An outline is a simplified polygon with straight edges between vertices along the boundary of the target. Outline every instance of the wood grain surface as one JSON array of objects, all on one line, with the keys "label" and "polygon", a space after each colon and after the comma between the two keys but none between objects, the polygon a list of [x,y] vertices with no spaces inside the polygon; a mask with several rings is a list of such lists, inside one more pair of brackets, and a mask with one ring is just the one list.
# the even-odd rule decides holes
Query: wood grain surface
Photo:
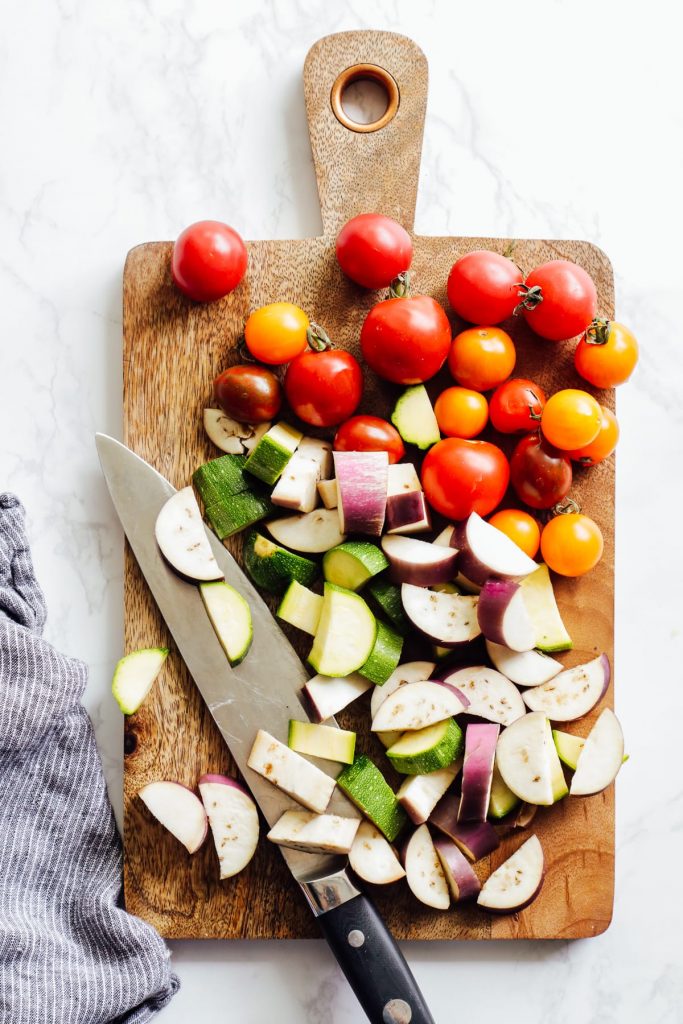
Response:
[{"label": "wood grain surface", "polygon": [[[229,297],[210,305],[191,304],[171,284],[170,269],[171,242],[147,243],[129,252],[124,273],[124,380],[125,442],[179,487],[187,484],[197,465],[220,454],[203,435],[202,409],[211,402],[213,377],[237,358],[236,349],[247,314],[266,302],[293,300],[327,328],[335,343],[357,354],[361,321],[379,296],[356,287],[339,272],[334,251],[335,233],[350,216],[366,210],[391,214],[412,232],[427,93],[427,62],[411,40],[390,33],[350,32],[321,39],[308,54],[304,70],[305,99],[324,226],[322,238],[248,243],[249,269],[244,281]],[[172,651],[161,677],[138,713],[125,720],[125,906],[171,938],[280,938],[317,936],[317,929],[277,850],[263,840],[250,867],[235,879],[219,882],[216,855],[210,842],[192,858],[150,816],[135,795],[151,779],[172,778],[192,786],[203,772],[235,772],[230,756],[161,619],[129,549],[125,553],[125,648],[167,644]],[[420,905],[403,884],[374,893],[393,933],[400,939],[566,938],[599,935],[612,917],[614,864],[614,797],[613,788],[591,799],[565,799],[557,807],[539,810],[533,828],[543,843],[548,869],[540,898],[518,915],[492,919],[472,906],[439,913]],[[613,659],[614,458],[590,470],[576,470],[572,494],[602,527],[606,551],[598,568],[581,581],[556,580],[556,593],[575,648],[561,658],[569,667],[604,651]],[[597,283],[600,315],[613,316],[613,274],[605,254],[587,242],[414,236],[413,283],[446,305],[445,282],[453,261],[466,252],[481,247],[510,253],[524,271],[550,258],[569,258],[584,267]],[[385,67],[399,83],[400,103],[396,117],[379,132],[350,132],[331,113],[330,92],[338,73],[363,61]],[[515,340],[518,356],[516,374],[535,379],[549,392],[565,386],[584,386],[573,370],[571,342],[555,345],[536,339],[518,318],[505,325]],[[359,748],[377,758],[393,784],[398,783],[378,742],[369,733],[368,694],[339,717],[341,726],[359,731]],[[361,410],[387,416],[399,390],[367,374]],[[520,834],[505,840],[499,851],[476,866],[483,878],[525,838]],[[432,397],[451,381],[444,372],[428,384]],[[292,630],[287,634],[303,656],[310,645]],[[585,735],[596,714],[569,729]],[[613,407],[613,394],[595,392],[599,400]],[[613,702],[613,686],[600,707]],[[452,317],[454,333],[464,326]]]}]

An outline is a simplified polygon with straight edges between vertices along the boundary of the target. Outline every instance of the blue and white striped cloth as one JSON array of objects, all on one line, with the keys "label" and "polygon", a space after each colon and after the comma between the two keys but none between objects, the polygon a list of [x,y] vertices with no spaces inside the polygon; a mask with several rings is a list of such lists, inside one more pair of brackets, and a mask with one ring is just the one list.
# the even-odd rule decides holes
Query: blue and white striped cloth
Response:
[{"label": "blue and white striped cloth", "polygon": [[154,929],[124,911],[121,901],[121,846],[107,794],[90,719],[80,702],[86,681],[86,666],[62,655],[40,637],[46,614],[45,601],[35,578],[24,528],[24,510],[14,495],[0,494],[0,1021],[4,1024],[136,1024],[148,1021],[170,1000],[180,984],[170,970],[169,953]]}]

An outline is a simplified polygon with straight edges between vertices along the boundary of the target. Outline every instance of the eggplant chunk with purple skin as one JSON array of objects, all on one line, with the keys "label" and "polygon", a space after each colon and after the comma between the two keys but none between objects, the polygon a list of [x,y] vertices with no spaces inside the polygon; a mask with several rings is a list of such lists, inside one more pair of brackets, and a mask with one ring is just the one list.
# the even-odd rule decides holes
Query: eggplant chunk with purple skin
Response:
[{"label": "eggplant chunk with purple skin", "polygon": [[334,451],[333,456],[338,492],[338,506],[339,526],[342,533],[359,533],[379,537],[382,532],[386,513],[387,493],[388,455],[385,451],[357,452],[346,452]]},{"label": "eggplant chunk with purple skin", "polygon": [[441,864],[451,896],[454,902],[460,902],[477,897],[481,888],[479,880],[463,853],[453,841],[444,836],[434,840],[434,847]]},{"label": "eggplant chunk with purple skin", "polygon": [[481,632],[477,616],[477,596],[432,591],[422,587],[404,583],[401,589],[401,596],[405,613],[416,628],[432,642],[442,647],[453,648],[475,639]]},{"label": "eggplant chunk with purple skin", "polygon": [[477,901],[479,906],[494,913],[504,914],[515,913],[527,906],[535,899],[541,889],[544,876],[544,859],[542,847],[537,837],[533,835],[520,846],[518,850],[493,872],[483,885]]},{"label": "eggplant chunk with purple skin", "polygon": [[423,824],[416,829],[404,849],[403,860],[408,886],[419,901],[430,907],[440,910],[447,910],[450,905],[450,895],[449,888],[440,859],[436,851],[427,825]]},{"label": "eggplant chunk with purple skin", "polygon": [[520,585],[514,581],[489,578],[480,592],[477,608],[478,622],[485,639],[507,647],[516,652],[531,651],[536,645],[536,632],[529,614]]},{"label": "eggplant chunk with purple skin", "polygon": [[455,574],[457,553],[451,549],[414,538],[397,535],[385,535],[382,539],[382,549],[390,564],[389,573],[392,580],[397,583],[406,583],[424,587],[449,582]]},{"label": "eggplant chunk with purple skin", "polygon": [[491,723],[470,723],[466,729],[461,795],[458,816],[458,821],[469,821],[482,822],[486,820],[490,797],[497,741],[500,733],[500,725]]},{"label": "eggplant chunk with purple skin", "polygon": [[489,821],[479,822],[458,822],[459,798],[455,795],[447,793],[437,805],[429,818],[429,823],[453,840],[466,856],[473,862],[482,858],[498,848],[500,842],[497,831]]},{"label": "eggplant chunk with purple skin", "polygon": [[483,519],[475,512],[466,520],[456,524],[450,539],[451,546],[459,550],[458,559],[458,569],[461,574],[475,584],[482,585],[491,577],[516,581],[537,570],[537,564],[508,537],[495,527]]},{"label": "eggplant chunk with purple skin", "polygon": [[602,654],[590,662],[568,669],[541,685],[524,691],[523,700],[531,711],[542,711],[553,722],[570,722],[582,717],[592,710],[605,694],[609,686],[611,675],[609,659],[606,654]]}]

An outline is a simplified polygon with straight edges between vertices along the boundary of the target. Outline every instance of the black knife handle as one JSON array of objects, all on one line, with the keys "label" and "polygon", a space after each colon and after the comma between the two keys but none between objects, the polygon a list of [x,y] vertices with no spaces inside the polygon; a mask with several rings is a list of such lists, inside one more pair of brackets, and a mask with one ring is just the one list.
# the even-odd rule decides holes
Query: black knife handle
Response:
[{"label": "black knife handle", "polygon": [[366,895],[360,894],[319,916],[317,920],[325,937],[371,1024],[436,1024],[404,957],[375,906]]}]

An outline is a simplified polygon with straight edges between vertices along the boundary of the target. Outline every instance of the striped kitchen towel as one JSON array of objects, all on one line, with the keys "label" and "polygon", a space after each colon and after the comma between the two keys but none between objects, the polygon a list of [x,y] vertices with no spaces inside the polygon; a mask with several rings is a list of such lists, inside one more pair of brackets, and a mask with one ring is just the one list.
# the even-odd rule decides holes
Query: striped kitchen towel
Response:
[{"label": "striped kitchen towel", "polygon": [[86,681],[86,666],[62,655],[40,637],[46,614],[44,598],[35,578],[25,533],[23,507],[13,495],[0,493],[0,1021],[4,1024],[139,1024],[152,1018],[171,998],[180,984],[170,969],[169,954],[159,935],[148,925],[123,911],[121,900],[121,846],[107,793],[90,720],[80,701]]}]

